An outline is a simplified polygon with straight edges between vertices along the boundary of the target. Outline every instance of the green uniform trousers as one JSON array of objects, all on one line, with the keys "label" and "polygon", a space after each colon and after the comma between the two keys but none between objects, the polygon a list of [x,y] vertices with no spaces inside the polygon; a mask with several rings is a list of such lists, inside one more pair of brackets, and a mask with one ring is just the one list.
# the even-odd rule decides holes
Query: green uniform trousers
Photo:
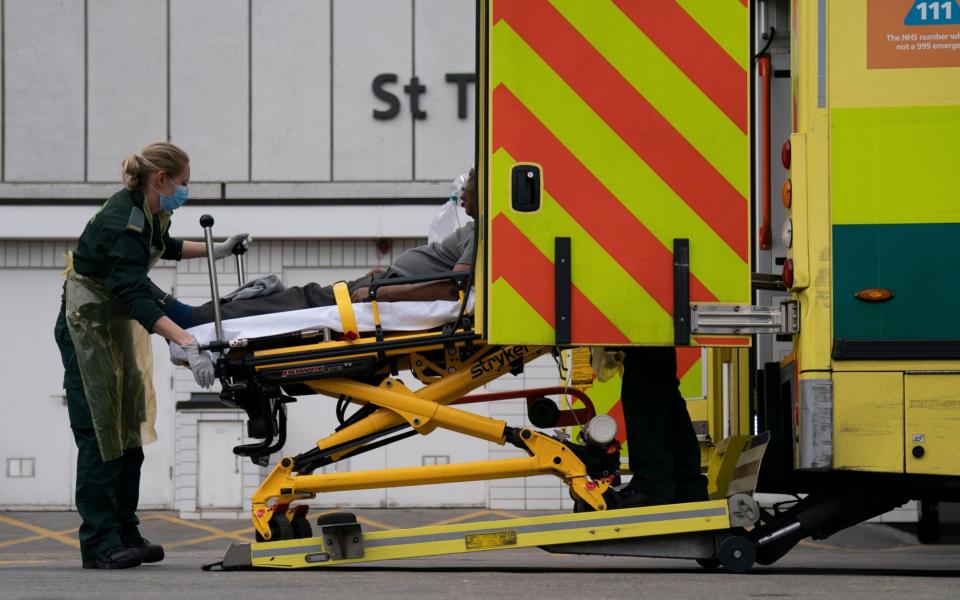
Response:
[{"label": "green uniform trousers", "polygon": [[141,466],[144,458],[142,448],[126,449],[121,457],[108,461],[102,460],[81,378],[73,344],[61,309],[55,328],[55,335],[65,370],[64,383],[70,422],[78,452],[77,459],[75,503],[82,520],[79,535],[82,559],[90,560],[111,547],[136,544],[142,537],[138,529],[139,521],[135,513],[138,505]]},{"label": "green uniform trousers", "polygon": [[626,349],[621,395],[628,444],[629,464],[633,477],[628,487],[652,498],[667,502],[687,502],[707,499],[707,482],[700,469],[700,448],[684,399],[680,393],[677,372],[676,350],[672,347],[636,347]]}]

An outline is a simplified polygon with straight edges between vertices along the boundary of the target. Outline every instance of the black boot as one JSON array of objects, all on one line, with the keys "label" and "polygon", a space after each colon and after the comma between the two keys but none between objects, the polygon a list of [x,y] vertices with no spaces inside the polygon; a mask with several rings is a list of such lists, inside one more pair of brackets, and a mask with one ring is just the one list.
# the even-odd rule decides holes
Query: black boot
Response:
[{"label": "black boot", "polygon": [[134,544],[126,546],[129,549],[134,549],[138,551],[141,557],[143,563],[155,563],[164,559],[164,551],[162,546],[158,544],[154,544],[141,537],[140,541]]},{"label": "black boot", "polygon": [[122,569],[140,566],[142,562],[141,554],[137,549],[119,546],[108,549],[93,559],[83,561],[83,568],[88,569]]},{"label": "black boot", "polygon": [[678,503],[697,502],[709,500],[706,476],[698,475],[681,480],[675,482],[675,496],[674,501]]},{"label": "black boot", "polygon": [[667,504],[672,503],[670,499],[652,496],[634,487],[628,485],[617,492],[621,506],[621,508],[632,508]]}]

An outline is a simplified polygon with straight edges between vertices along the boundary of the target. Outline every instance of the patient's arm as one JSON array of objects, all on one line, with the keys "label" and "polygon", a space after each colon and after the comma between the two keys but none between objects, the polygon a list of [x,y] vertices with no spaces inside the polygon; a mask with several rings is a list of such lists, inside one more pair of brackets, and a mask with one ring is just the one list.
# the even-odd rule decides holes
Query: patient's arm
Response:
[{"label": "patient's arm", "polygon": [[[447,279],[442,281],[395,285],[379,287],[377,293],[377,300],[382,301],[417,301],[450,300],[458,299],[458,293],[455,284]],[[369,287],[356,288],[351,295],[352,301],[356,302],[367,301],[369,294]],[[456,264],[452,271],[461,272],[470,270],[473,265],[465,264]]]}]

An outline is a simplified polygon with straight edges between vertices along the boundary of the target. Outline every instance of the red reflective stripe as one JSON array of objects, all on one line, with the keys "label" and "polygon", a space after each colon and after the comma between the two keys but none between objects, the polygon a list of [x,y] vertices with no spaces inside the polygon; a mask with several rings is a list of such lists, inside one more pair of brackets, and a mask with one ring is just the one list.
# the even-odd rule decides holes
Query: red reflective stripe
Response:
[{"label": "red reflective stripe", "polygon": [[746,134],[748,117],[747,97],[748,80],[746,71],[687,13],[673,0],[612,0],[670,59],[699,88]]},{"label": "red reflective stripe", "polygon": [[[554,279],[554,265],[505,215],[501,214],[493,219],[493,264],[491,268],[491,277],[494,282],[503,277],[551,327],[555,327],[554,287],[550,284]],[[571,296],[571,337],[575,343],[629,343],[628,338],[573,285]]]},{"label": "red reflective stripe", "polygon": [[531,0],[521,3],[500,3],[502,17],[526,42],[633,150],[744,262],[749,261],[748,234],[748,209],[746,199],[661,115],[545,0]]},{"label": "red reflective stripe", "polygon": [[622,400],[618,398],[616,402],[606,414],[614,418],[617,424],[617,429],[616,438],[620,443],[622,445],[626,444],[626,429],[625,420],[623,412]]},{"label": "red reflective stripe", "polygon": [[[673,254],[591,173],[558,140],[505,86],[498,86],[493,93],[493,112],[495,119],[493,142],[494,151],[502,147],[517,161],[539,163],[543,168],[545,189],[562,208],[671,316],[673,307]],[[716,297],[695,277],[691,275],[691,301],[716,301]]]},{"label": "red reflective stripe", "polygon": [[677,359],[677,378],[682,379],[697,363],[701,358],[701,349],[698,347],[676,347]]}]

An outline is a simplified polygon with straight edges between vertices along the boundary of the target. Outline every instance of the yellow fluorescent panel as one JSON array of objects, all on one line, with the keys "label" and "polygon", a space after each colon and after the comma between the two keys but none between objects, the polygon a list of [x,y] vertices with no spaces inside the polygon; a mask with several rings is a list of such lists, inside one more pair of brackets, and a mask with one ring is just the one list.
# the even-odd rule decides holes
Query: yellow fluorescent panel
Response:
[{"label": "yellow fluorescent panel", "polygon": [[894,473],[902,473],[904,468],[903,439],[903,374],[899,372],[875,373],[856,372],[852,373],[834,373],[834,468],[841,469]]},{"label": "yellow fluorescent panel", "polygon": [[494,28],[495,60],[500,60],[493,69],[496,79],[490,83],[494,86],[504,84],[573,154],[592,173],[642,222],[660,242],[671,248],[675,238],[687,238],[697,241],[691,247],[691,272],[721,301],[739,301],[745,289],[744,279],[749,277],[748,265],[664,182],[633,151],[628,145],[545,64],[505,22],[501,21]]},{"label": "yellow fluorescent panel", "polygon": [[[555,331],[507,282],[502,278],[494,282],[491,287],[492,305],[497,307],[497,317],[491,324],[491,329],[496,329],[491,333],[504,340],[505,344],[516,343],[523,343],[530,339],[555,339]],[[516,332],[515,337],[510,337]]]},{"label": "yellow fluorescent panel", "polygon": [[[847,109],[833,110],[831,116],[831,170],[833,223],[838,224],[872,224],[951,223],[960,222],[960,168],[960,106],[927,106],[921,107]],[[953,75],[960,80],[960,72]]]},{"label": "yellow fluorescent panel", "polygon": [[678,5],[689,15],[745,70],[750,71],[749,33],[744,25],[749,22],[749,8],[738,0],[677,0]]},{"label": "yellow fluorescent panel", "polygon": [[905,386],[906,414],[905,421],[906,469],[908,473],[943,475],[960,475],[960,390],[960,375],[932,375],[918,374],[905,376]]},{"label": "yellow fluorescent panel", "polygon": [[[749,196],[749,157],[747,136],[627,17],[611,2],[584,2],[580,0],[551,0],[554,6],[659,113],[744,197]],[[718,13],[726,11],[707,7],[731,2],[746,10],[737,0],[709,1],[698,0],[683,3],[697,8],[698,13]],[[748,34],[739,27],[729,27],[735,30],[746,46],[749,42]],[[744,49],[743,59],[748,58]]]},{"label": "yellow fluorescent panel", "polygon": [[[572,261],[572,279],[580,291],[624,334],[635,332],[641,338],[667,343],[673,339],[673,318],[643,290],[629,274],[594,240],[544,190],[540,210],[535,213],[520,214],[509,211],[503,212],[531,242],[552,261],[556,235],[570,236],[573,255],[576,259]],[[502,148],[496,152],[493,158],[494,171],[503,175],[495,178],[495,185],[503,186],[492,191],[497,198],[509,198],[509,171],[515,160]],[[628,306],[623,302],[627,297],[630,301]]]}]

